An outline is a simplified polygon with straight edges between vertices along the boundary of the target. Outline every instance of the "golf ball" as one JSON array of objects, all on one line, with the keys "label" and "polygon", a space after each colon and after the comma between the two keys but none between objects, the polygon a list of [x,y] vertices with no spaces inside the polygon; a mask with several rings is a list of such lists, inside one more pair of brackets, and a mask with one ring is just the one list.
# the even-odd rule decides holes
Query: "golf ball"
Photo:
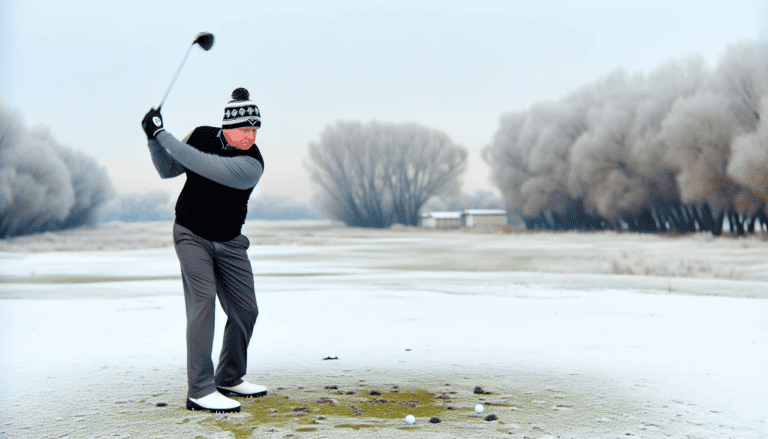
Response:
[{"label": "golf ball", "polygon": [[412,415],[408,415],[407,417],[406,415],[405,421],[407,424],[412,425],[415,423],[415,417]]},{"label": "golf ball", "polygon": [[481,404],[477,404],[475,407],[475,409],[476,413],[480,414],[481,413],[484,411],[484,406]]}]

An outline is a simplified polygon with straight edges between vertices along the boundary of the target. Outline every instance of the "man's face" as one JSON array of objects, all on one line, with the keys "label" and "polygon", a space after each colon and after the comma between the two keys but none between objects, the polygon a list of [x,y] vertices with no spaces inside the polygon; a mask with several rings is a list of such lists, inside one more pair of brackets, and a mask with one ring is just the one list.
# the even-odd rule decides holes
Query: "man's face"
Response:
[{"label": "man's face", "polygon": [[254,144],[258,128],[254,127],[240,127],[242,128],[225,129],[223,131],[225,138],[229,144],[239,149],[246,150],[250,148]]}]

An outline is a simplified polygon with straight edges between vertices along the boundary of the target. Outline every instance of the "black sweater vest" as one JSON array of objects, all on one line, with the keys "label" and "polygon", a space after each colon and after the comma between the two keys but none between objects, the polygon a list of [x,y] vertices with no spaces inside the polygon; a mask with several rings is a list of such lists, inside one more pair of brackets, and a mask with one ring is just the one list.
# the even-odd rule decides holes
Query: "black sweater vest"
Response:
[{"label": "black sweater vest", "polygon": [[[242,190],[225,186],[186,169],[186,181],[177,201],[175,209],[176,223],[189,229],[200,237],[211,241],[226,242],[239,236],[247,214],[247,202],[254,188]],[[223,137],[216,136],[221,128],[203,126],[195,129],[186,143],[203,152],[228,157],[246,155],[256,158],[261,164],[263,169],[264,162],[259,150],[255,143],[249,150],[231,149],[224,149]]]}]

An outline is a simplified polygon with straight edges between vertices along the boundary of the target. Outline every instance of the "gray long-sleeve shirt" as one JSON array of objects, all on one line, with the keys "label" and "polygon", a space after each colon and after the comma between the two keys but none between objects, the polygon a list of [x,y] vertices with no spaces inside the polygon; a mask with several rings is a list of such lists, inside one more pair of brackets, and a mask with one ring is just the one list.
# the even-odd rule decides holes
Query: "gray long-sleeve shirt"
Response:
[{"label": "gray long-sleeve shirt", "polygon": [[[226,157],[205,153],[187,144],[188,136],[182,142],[166,131],[157,134],[157,138],[148,141],[153,163],[162,179],[172,178],[182,174],[188,169],[199,175],[226,186],[238,189],[247,189],[255,186],[262,176],[263,168],[260,162],[254,158],[249,156]],[[235,149],[223,142],[223,149]]]}]

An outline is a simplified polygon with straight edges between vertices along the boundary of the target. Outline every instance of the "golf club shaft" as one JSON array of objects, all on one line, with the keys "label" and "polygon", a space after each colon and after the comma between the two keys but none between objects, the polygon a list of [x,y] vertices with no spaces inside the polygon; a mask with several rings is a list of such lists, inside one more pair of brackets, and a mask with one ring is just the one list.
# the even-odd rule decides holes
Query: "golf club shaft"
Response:
[{"label": "golf club shaft", "polygon": [[159,112],[162,107],[175,82],[179,75],[181,70],[185,63],[195,43],[193,43],[189,48],[185,55],[181,64],[177,71],[164,96],[160,104],[157,109]]}]

